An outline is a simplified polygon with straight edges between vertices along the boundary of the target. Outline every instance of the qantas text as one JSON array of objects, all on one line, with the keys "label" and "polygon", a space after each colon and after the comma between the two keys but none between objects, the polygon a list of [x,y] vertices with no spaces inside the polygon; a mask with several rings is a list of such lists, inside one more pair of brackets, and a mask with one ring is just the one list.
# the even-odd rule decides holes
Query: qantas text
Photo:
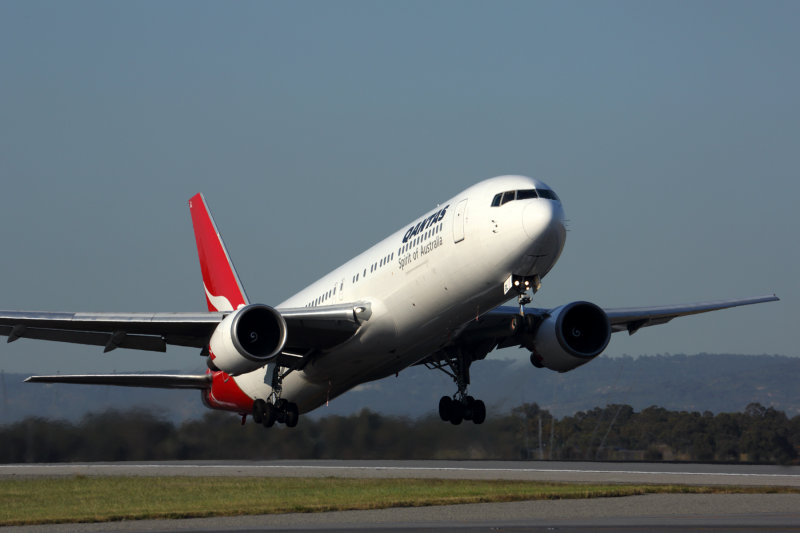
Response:
[{"label": "qantas text", "polygon": [[449,206],[449,204],[443,208],[410,228],[405,234],[402,242],[405,243],[411,238],[427,228],[443,219]]}]

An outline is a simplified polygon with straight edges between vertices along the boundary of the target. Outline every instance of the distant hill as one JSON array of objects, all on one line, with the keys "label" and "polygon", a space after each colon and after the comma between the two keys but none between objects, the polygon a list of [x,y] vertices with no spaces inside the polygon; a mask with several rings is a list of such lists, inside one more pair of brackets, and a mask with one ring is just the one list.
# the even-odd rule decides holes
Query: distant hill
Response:
[{"label": "distant hill", "polygon": [[[535,402],[559,417],[611,403],[631,405],[636,411],[655,405],[674,410],[725,412],[742,411],[749,403],[756,402],[784,411],[790,417],[800,414],[800,390],[796,385],[800,370],[800,357],[701,354],[697,355],[668,355],[633,357],[602,357],[573,371],[563,374],[532,367],[526,357],[519,360],[489,359],[472,365],[470,393],[486,402],[489,412],[503,412],[524,402]],[[76,420],[88,412],[111,408],[124,409],[137,406],[153,410],[176,422],[201,416],[207,410],[200,404],[199,392],[67,385],[22,384],[26,375],[3,374],[0,383],[0,423],[8,423],[30,416]],[[355,413],[366,407],[382,414],[413,417],[434,412],[441,396],[456,391],[452,381],[441,372],[415,367],[404,371],[397,377],[363,385],[330,402],[329,406],[318,409],[311,416]]]}]

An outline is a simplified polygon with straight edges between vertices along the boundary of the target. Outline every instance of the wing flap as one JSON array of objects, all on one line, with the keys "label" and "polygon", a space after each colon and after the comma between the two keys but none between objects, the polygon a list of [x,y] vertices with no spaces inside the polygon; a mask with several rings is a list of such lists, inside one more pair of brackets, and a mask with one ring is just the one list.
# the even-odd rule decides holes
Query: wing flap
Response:
[{"label": "wing flap", "polygon": [[166,343],[161,337],[144,335],[128,334],[120,331],[111,333],[67,330],[38,328],[25,326],[21,327],[0,326],[0,335],[9,335],[9,343],[19,338],[54,341],[88,345],[103,346],[109,351],[117,347],[162,352],[166,352]]},{"label": "wing flap", "polygon": [[140,374],[97,374],[93,375],[62,375],[32,376],[26,379],[25,382],[36,383],[55,383],[122,386],[170,389],[208,389],[211,385],[211,374],[195,375]]}]

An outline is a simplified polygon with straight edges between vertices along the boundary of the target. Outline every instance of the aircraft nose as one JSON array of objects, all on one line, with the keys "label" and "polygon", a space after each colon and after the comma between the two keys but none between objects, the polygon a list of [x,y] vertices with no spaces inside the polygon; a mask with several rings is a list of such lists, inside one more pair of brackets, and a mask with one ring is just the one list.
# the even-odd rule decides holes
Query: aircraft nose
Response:
[{"label": "aircraft nose", "polygon": [[563,209],[560,204],[554,201],[546,200],[542,200],[530,202],[525,208],[523,212],[523,227],[527,236],[533,240],[538,240],[544,238],[554,238],[563,242],[565,236],[564,217]]}]

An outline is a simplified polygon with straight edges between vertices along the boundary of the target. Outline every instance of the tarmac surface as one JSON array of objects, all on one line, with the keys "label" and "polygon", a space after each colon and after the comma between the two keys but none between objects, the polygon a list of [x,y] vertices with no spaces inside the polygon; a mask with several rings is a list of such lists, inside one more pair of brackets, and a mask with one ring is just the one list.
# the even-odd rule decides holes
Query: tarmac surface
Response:
[{"label": "tarmac surface", "polygon": [[609,463],[587,462],[511,461],[364,461],[299,460],[295,461],[211,461],[189,462],[173,461],[161,462],[73,463],[0,465],[0,477],[70,476],[74,475],[105,476],[217,476],[382,478],[491,479],[568,482],[631,483],[710,485],[748,485],[800,487],[800,467],[796,466],[665,463]]},{"label": "tarmac surface", "polygon": [[[800,494],[723,494],[707,495],[666,494],[597,499],[542,501],[373,510],[172,520],[156,520],[0,528],[12,532],[184,531],[224,532],[233,531],[357,531],[407,532],[570,531],[789,531],[800,532]],[[430,461],[281,461],[277,462],[217,462],[107,463],[36,465],[0,465],[0,478],[85,475],[107,475],[274,476],[377,478],[518,479],[577,482],[610,482],[786,486],[800,487],[800,467],[643,463],[597,463]]]}]

